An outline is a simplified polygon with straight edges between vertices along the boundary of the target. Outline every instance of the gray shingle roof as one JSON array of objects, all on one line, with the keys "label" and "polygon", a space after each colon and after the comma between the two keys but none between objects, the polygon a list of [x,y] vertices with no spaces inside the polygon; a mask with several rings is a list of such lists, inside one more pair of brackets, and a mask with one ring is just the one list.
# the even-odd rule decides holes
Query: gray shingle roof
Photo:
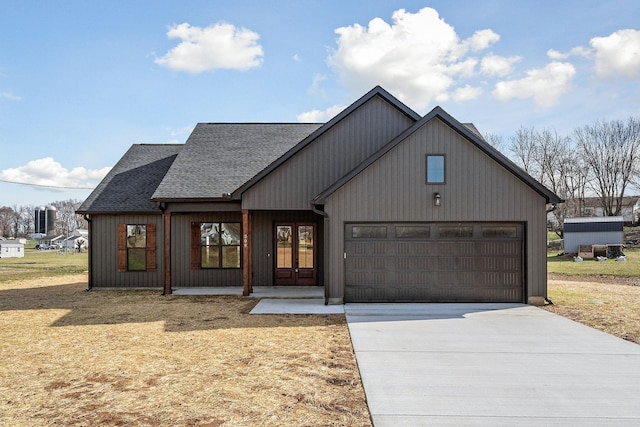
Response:
[{"label": "gray shingle roof", "polygon": [[171,166],[179,152],[183,149],[184,145],[168,144],[136,144],[131,147],[84,202],[76,212],[81,213],[138,212],[161,212],[156,203],[150,201],[151,196]]},{"label": "gray shingle roof", "polygon": [[321,126],[323,124],[275,123],[200,123],[195,128],[178,156],[151,198],[158,201],[165,200],[220,199],[224,194],[233,192]]}]

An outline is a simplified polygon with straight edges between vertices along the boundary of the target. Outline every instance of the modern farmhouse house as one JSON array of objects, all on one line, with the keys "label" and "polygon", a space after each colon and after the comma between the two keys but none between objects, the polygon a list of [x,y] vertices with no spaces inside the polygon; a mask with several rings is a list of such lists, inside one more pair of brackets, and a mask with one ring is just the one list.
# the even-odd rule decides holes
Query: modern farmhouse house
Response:
[{"label": "modern farmhouse house", "polygon": [[463,125],[437,106],[423,118],[378,86],[325,124],[241,123],[199,123],[184,145],[133,145],[77,211],[89,218],[90,232],[89,288],[157,288],[168,294],[177,288],[240,286],[248,296],[255,286],[324,286],[326,303],[371,301],[478,302],[514,302],[543,303],[547,293],[546,242],[546,207],[562,200],[485,142],[472,125]]}]

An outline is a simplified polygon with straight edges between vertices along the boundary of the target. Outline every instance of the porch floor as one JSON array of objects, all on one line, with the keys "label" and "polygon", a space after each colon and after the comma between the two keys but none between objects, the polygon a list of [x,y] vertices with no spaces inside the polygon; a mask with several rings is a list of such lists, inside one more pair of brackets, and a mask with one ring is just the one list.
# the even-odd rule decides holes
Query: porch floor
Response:
[{"label": "porch floor", "polygon": [[[321,286],[253,286],[253,293],[248,297],[262,299],[262,298],[287,299],[324,298],[324,288]],[[242,296],[243,288],[235,286],[236,287],[221,287],[199,288],[178,288],[173,290],[172,295],[229,295]]]}]

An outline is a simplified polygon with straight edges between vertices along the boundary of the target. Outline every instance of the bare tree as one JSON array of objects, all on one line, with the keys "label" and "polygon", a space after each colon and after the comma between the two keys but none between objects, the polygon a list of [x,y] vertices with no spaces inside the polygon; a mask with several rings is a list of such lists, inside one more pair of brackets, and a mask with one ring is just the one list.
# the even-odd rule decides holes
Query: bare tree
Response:
[{"label": "bare tree", "polygon": [[80,228],[86,228],[86,222],[83,217],[75,213],[76,209],[78,209],[82,202],[74,199],[68,199],[70,200],[56,201],[50,204],[56,207],[57,211],[56,216],[56,227],[59,233],[68,234],[74,230]]},{"label": "bare tree", "polygon": [[630,118],[625,122],[620,120],[608,121],[598,121],[590,125],[586,125],[575,130],[575,136],[581,157],[589,169],[588,186],[600,199],[603,210],[605,216],[617,216],[621,214],[623,205],[623,198],[627,189],[637,176],[638,164],[640,153],[640,124],[638,119]]},{"label": "bare tree", "polygon": [[491,133],[486,133],[482,135],[486,142],[487,142],[497,150],[501,152],[504,152],[505,148],[506,148],[504,140],[502,136],[497,134]]},{"label": "bare tree", "polygon": [[581,216],[586,182],[585,166],[581,161],[570,138],[558,134],[555,130],[547,129],[539,132],[533,127],[521,127],[511,139],[510,150],[516,163],[528,173],[546,186],[565,201],[553,210],[553,216],[548,223],[550,227],[562,238],[564,219],[568,217]]},{"label": "bare tree", "polygon": [[35,206],[31,205],[26,206],[19,206],[20,214],[20,219],[21,224],[20,226],[21,230],[21,235],[25,236],[35,231],[35,218],[34,216]]},{"label": "bare tree", "polygon": [[9,207],[5,206],[0,208],[0,237],[7,237],[11,234],[12,228],[13,209]]},{"label": "bare tree", "polygon": [[536,133],[534,127],[528,128],[521,126],[517,131],[515,135],[510,138],[510,144],[509,149],[512,154],[513,161],[530,175],[541,181],[540,171],[538,167],[539,161],[537,161],[538,151]]}]

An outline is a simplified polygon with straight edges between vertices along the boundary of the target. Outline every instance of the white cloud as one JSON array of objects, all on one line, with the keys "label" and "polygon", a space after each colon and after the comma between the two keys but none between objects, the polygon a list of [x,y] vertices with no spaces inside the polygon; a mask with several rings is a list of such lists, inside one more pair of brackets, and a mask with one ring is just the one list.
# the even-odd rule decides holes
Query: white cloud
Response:
[{"label": "white cloud", "polygon": [[247,70],[261,65],[263,56],[262,46],[258,43],[259,35],[255,32],[226,23],[218,23],[204,28],[193,26],[187,23],[171,26],[167,33],[168,38],[172,39],[176,38],[182,41],[162,57],[155,59],[155,63],[175,70],[196,73],[218,69],[226,69]]},{"label": "white cloud", "polygon": [[304,112],[296,116],[298,122],[305,123],[323,123],[329,120],[341,112],[347,107],[341,106],[336,105],[323,110],[313,110],[306,112]]},{"label": "white cloud", "polygon": [[590,40],[590,44],[595,52],[595,64],[596,74],[601,77],[620,76],[634,79],[640,77],[640,31],[629,29],[626,29],[617,31],[606,37],[595,37]]},{"label": "white cloud", "polygon": [[464,45],[468,46],[470,50],[475,52],[486,49],[496,42],[500,40],[500,36],[492,30],[488,29],[483,29],[475,32],[469,39],[465,40]]},{"label": "white cloud", "polygon": [[29,161],[26,165],[7,169],[0,171],[0,179],[13,182],[31,184],[41,186],[46,186],[66,188],[93,188],[108,173],[111,168],[107,167],[99,169],[87,169],[83,167],[76,167],[70,170],[66,169],[61,164],[50,157]]},{"label": "white cloud", "polygon": [[322,82],[326,80],[326,76],[322,74],[317,73],[313,75],[312,82],[311,86],[308,89],[308,93],[313,94],[319,95],[323,97],[326,97],[326,92],[321,86]]},{"label": "white cloud", "polygon": [[469,85],[465,85],[464,87],[458,88],[453,91],[453,95],[452,97],[454,101],[466,101],[475,99],[479,97],[482,93],[482,89],[478,87],[473,87]]},{"label": "white cloud", "polygon": [[195,127],[194,125],[188,125],[181,128],[170,128],[166,129],[169,131],[171,137],[178,137],[182,136],[189,135],[191,134]]},{"label": "white cloud", "polygon": [[328,62],[341,77],[346,84],[359,90],[365,90],[377,85],[382,85],[414,108],[423,109],[433,100],[442,101],[449,99],[457,79],[474,76],[478,59],[468,55],[486,49],[499,40],[500,36],[490,29],[477,31],[466,40],[460,40],[454,28],[441,18],[436,10],[426,7],[415,13],[410,13],[402,9],[393,12],[391,25],[380,18],[375,18],[364,27],[358,24],[336,29],[337,39],[337,47],[329,57]]},{"label": "white cloud", "polygon": [[551,59],[556,60],[565,59],[570,55],[567,53],[563,53],[558,51],[554,49],[549,49],[547,52],[547,56]]},{"label": "white cloud", "polygon": [[292,58],[294,62],[302,62],[302,58],[297,54],[294,54]]},{"label": "white cloud", "polygon": [[580,46],[572,48],[569,52],[561,52],[554,49],[550,49],[547,51],[547,55],[550,59],[555,60],[559,60],[568,58],[571,56],[580,56],[586,58],[590,58],[593,54],[593,50]]},{"label": "white cloud", "polygon": [[480,72],[483,74],[493,76],[505,76],[511,73],[513,68],[513,64],[521,60],[520,56],[505,57],[493,54],[488,54],[481,60],[480,67]]},{"label": "white cloud", "polygon": [[557,103],[561,95],[568,91],[571,83],[576,71],[572,64],[564,62],[551,62],[543,68],[529,70],[526,77],[518,80],[503,81],[497,83],[493,92],[494,97],[502,101],[506,101],[515,98],[523,99],[532,98],[537,107],[544,108],[549,108]]},{"label": "white cloud", "polygon": [[593,51],[592,50],[581,46],[578,46],[571,49],[570,54],[576,56],[580,56],[586,58],[591,58],[593,53]]},{"label": "white cloud", "polygon": [[0,92],[0,97],[12,101],[22,101],[22,97],[12,94],[14,93],[8,92],[2,92],[1,94]]}]

